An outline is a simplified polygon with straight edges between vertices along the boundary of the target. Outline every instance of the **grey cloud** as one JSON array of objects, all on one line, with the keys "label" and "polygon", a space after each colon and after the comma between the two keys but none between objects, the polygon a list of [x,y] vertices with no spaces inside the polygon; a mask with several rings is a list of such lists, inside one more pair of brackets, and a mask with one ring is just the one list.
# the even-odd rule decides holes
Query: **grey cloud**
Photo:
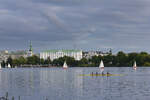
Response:
[{"label": "grey cloud", "polygon": [[[26,45],[22,47],[22,44],[26,44],[31,39],[35,45],[35,48],[38,48],[40,51],[40,48],[46,49],[47,48],[72,48],[74,44],[79,48],[102,48],[106,47],[117,48],[128,48],[132,50],[142,50],[142,48],[150,49],[147,47],[150,35],[149,32],[150,27],[149,19],[150,15],[149,13],[150,5],[148,0],[125,0],[127,1],[115,0],[112,1],[104,0],[48,0],[0,0],[0,32],[1,38],[0,36],[0,41],[4,41],[6,43],[0,42],[1,50],[7,46],[12,48],[26,48]],[[14,47],[9,45],[16,44]]]}]

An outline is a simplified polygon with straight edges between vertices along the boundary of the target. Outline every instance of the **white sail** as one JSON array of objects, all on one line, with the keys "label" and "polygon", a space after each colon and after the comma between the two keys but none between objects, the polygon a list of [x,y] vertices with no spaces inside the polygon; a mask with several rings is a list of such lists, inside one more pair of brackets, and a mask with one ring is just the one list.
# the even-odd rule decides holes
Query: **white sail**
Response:
[{"label": "white sail", "polygon": [[65,61],[63,65],[63,68],[66,69],[68,68],[66,61]]},{"label": "white sail", "polygon": [[11,68],[11,64],[10,66],[9,62],[7,67],[10,68]]},{"label": "white sail", "polygon": [[135,60],[134,65],[134,67],[137,67],[136,62]]},{"label": "white sail", "polygon": [[137,67],[136,62],[135,60],[133,67],[135,70]]},{"label": "white sail", "polygon": [[0,64],[0,69],[2,69],[1,62]]},{"label": "white sail", "polygon": [[104,68],[104,64],[102,60],[101,61],[99,67],[99,68],[103,69]]}]

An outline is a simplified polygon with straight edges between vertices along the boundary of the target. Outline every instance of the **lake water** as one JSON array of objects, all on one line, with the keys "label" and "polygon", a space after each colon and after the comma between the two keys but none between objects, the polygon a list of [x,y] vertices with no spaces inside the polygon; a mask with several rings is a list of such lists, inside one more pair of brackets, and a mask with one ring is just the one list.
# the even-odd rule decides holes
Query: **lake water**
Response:
[{"label": "lake water", "polygon": [[[8,69],[4,69],[0,70],[0,96],[4,96],[6,92],[9,92],[9,96],[14,96],[16,97],[21,96],[21,100],[46,100],[47,97],[48,99],[49,100],[146,100],[150,99],[150,68],[142,67],[137,69],[136,71],[131,68],[127,67],[119,68],[115,67],[111,68],[105,68],[105,72],[109,71],[110,73],[115,74],[125,74],[122,76],[109,76],[111,77],[101,76],[81,76],[78,74],[89,74],[92,72],[100,72],[99,68],[80,68],[76,67],[78,68],[70,68],[66,70],[64,70],[61,68],[28,68]],[[19,99],[14,99],[17,100]]]}]

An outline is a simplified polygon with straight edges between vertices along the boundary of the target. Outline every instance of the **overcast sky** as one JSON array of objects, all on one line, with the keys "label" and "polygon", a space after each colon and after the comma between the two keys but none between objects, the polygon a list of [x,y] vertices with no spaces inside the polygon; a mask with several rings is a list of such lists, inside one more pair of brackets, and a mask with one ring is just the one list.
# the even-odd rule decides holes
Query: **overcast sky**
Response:
[{"label": "overcast sky", "polygon": [[37,52],[48,49],[71,49],[75,48],[87,50],[94,49],[99,49],[112,48],[115,52],[121,50],[126,52],[141,51],[145,51],[150,52],[150,0],[0,0],[0,50],[8,49],[9,50],[19,50],[28,49],[28,45],[30,40],[32,41],[34,50]]}]

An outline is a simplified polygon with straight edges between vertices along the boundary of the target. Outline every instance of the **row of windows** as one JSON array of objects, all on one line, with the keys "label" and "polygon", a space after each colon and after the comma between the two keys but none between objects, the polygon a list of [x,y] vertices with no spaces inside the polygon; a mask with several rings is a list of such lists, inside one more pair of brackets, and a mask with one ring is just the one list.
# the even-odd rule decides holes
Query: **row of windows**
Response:
[{"label": "row of windows", "polygon": [[51,60],[56,59],[60,57],[67,56],[73,57],[77,60],[83,59],[82,58],[82,53],[70,54],[58,54],[60,55],[56,54],[51,54],[45,53],[41,53],[40,56],[40,58],[47,59],[49,56]]},{"label": "row of windows", "polygon": [[67,55],[52,55],[44,54],[40,56],[82,56],[82,54],[77,54],[69,55],[71,54]]},{"label": "row of windows", "polygon": [[80,56],[81,55],[82,57],[82,53],[71,53],[65,54],[66,53],[62,54],[49,53],[42,53],[39,55],[48,56],[62,56],[66,55],[67,56],[77,56],[75,55]]},{"label": "row of windows", "polygon": [[63,53],[61,53],[57,52],[59,53],[55,52],[57,53],[40,53],[42,54],[55,55],[69,55],[78,54],[82,54],[82,52],[78,52],[66,53],[61,52]]},{"label": "row of windows", "polygon": [[[41,55],[40,57],[44,58],[51,57],[55,58],[58,57],[68,56],[70,55],[61,55],[63,56],[57,55],[54,56],[50,55]],[[82,55],[73,55],[71,56],[77,58],[78,57],[82,57]]]}]

